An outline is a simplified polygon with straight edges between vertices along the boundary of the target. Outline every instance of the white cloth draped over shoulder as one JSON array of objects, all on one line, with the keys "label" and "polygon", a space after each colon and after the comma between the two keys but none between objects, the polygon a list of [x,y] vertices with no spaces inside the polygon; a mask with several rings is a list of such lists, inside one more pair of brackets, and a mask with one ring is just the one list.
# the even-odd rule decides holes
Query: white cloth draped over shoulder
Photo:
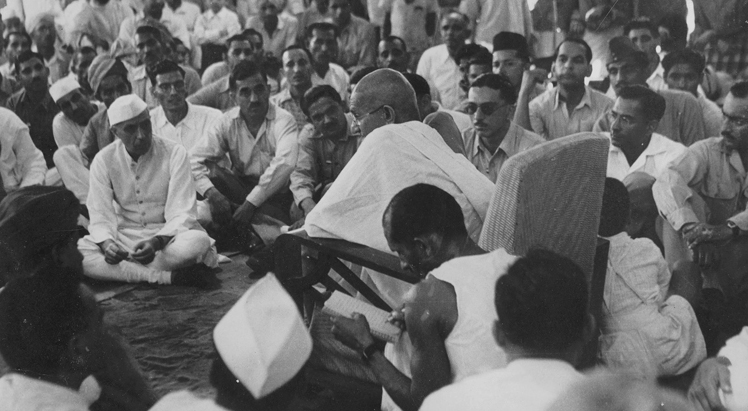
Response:
[{"label": "white cloth draped over shoulder", "polygon": [[[388,125],[375,130],[366,137],[356,153],[338,177],[330,189],[306,219],[305,229],[310,236],[342,239],[390,253],[382,227],[382,216],[392,197],[404,188],[420,183],[427,183],[443,189],[454,197],[462,209],[469,236],[477,242],[494,189],[494,184],[478,171],[464,156],[454,153],[446,144],[436,130],[422,123],[413,121],[401,124]],[[402,304],[402,295],[409,289],[409,284],[385,276],[373,274],[372,279],[386,302],[395,308]]]}]

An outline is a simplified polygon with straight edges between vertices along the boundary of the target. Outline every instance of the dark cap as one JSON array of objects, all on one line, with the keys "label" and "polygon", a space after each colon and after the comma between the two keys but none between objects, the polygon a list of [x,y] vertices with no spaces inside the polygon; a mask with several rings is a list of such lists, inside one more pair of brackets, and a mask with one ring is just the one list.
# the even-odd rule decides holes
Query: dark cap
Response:
[{"label": "dark cap", "polygon": [[517,33],[503,31],[494,36],[493,41],[493,52],[504,50],[515,50],[518,56],[529,60],[530,55],[527,41],[524,36]]},{"label": "dark cap", "polygon": [[641,66],[647,66],[649,63],[646,53],[637,48],[627,36],[618,36],[609,40],[609,54],[606,62],[606,66],[612,63],[627,61],[631,61]]}]

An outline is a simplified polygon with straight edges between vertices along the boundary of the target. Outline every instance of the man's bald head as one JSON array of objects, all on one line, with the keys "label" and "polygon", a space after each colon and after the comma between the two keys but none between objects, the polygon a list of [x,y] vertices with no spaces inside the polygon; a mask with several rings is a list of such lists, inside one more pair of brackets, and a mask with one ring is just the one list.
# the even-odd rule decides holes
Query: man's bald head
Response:
[{"label": "man's bald head", "polygon": [[383,68],[375,71],[362,78],[353,91],[350,108],[359,123],[362,134],[366,135],[375,129],[388,124],[396,124],[411,121],[420,121],[420,117],[416,99],[415,91],[405,77],[395,70]]}]

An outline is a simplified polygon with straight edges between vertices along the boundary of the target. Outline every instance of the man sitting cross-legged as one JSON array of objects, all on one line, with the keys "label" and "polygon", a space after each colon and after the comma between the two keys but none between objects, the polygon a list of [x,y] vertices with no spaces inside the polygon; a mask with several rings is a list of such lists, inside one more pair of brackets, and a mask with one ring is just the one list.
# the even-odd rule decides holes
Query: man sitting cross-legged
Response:
[{"label": "man sitting cross-legged", "polygon": [[99,279],[133,282],[147,281],[153,283],[205,286],[209,266],[217,266],[217,257],[210,238],[196,221],[196,197],[186,151],[181,145],[152,135],[151,122],[146,103],[133,94],[118,98],[109,108],[107,114],[113,130],[118,139],[96,155],[91,166],[90,190],[87,204],[91,218],[88,235],[78,243],[84,258],[84,275]]},{"label": "man sitting cross-legged", "polygon": [[[261,217],[270,216],[284,224],[290,223],[288,216],[293,197],[288,189],[289,178],[296,164],[298,155],[298,130],[293,115],[269,102],[270,91],[265,73],[259,66],[249,60],[238,64],[233,70],[229,80],[231,91],[239,105],[222,115],[208,134],[192,148],[190,152],[193,176],[196,182],[198,193],[205,197],[210,206],[213,225],[225,236],[231,230],[238,235],[239,245],[250,250],[259,243],[257,238],[252,238],[250,224],[257,224]],[[271,243],[280,233],[280,224],[267,232],[258,230],[266,243]],[[221,163],[228,153],[231,163],[231,169],[227,169]]]},{"label": "man sitting cross-legged", "polygon": [[[515,261],[496,283],[494,300],[498,318],[494,326],[494,336],[506,355],[508,365],[504,368],[493,370],[467,378],[458,383],[443,388],[426,398],[421,411],[456,410],[467,411],[493,409],[535,411],[544,410],[572,384],[585,378],[574,368],[593,329],[594,320],[587,310],[588,297],[586,277],[582,270],[568,259],[547,250],[534,249]],[[460,263],[476,257],[454,259],[450,264],[460,276],[472,278],[472,272],[458,269]],[[437,276],[441,268],[432,273]]]},{"label": "man sitting cross-legged", "polygon": [[[386,392],[398,406],[405,410],[418,409],[424,398],[437,389],[472,375],[504,366],[506,362],[505,355],[492,336],[492,327],[497,318],[493,303],[493,287],[497,279],[515,259],[502,249],[487,254],[469,238],[458,202],[445,191],[427,184],[418,184],[401,191],[393,197],[383,215],[382,224],[387,242],[391,250],[399,255],[403,268],[411,270],[423,279],[407,293],[402,311],[396,318],[403,320],[412,344],[412,356],[409,361],[411,377],[397,368],[397,364],[408,359],[390,351],[387,357],[376,349],[365,317],[356,313],[352,318],[333,318],[333,332],[342,342],[363,354]],[[407,341],[398,344],[410,345]]]}]

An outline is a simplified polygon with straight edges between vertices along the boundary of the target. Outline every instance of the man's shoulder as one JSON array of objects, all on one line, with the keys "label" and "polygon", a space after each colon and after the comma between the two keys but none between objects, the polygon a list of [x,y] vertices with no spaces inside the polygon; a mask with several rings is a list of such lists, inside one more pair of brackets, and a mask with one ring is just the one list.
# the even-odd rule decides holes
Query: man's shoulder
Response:
[{"label": "man's shoulder", "polygon": [[699,107],[698,101],[695,96],[690,93],[678,90],[666,89],[661,89],[656,92],[666,99],[667,106],[670,107],[686,105],[693,105]]},{"label": "man's shoulder", "polygon": [[[554,101],[559,88],[555,87],[554,88],[546,90],[542,93],[538,95],[530,101],[529,106],[530,109],[536,109],[540,110],[543,105]],[[541,113],[550,113],[547,111],[541,111]]]},{"label": "man's shoulder", "polygon": [[487,271],[505,270],[518,258],[510,254],[503,248],[499,248],[491,252],[477,255],[458,257],[444,263],[438,268],[433,271],[435,275],[441,272],[464,272],[464,267],[470,267],[470,270]]},{"label": "man's shoulder", "polygon": [[687,148],[681,143],[673,140],[661,134],[657,133],[652,133],[652,139],[658,146],[663,148],[665,152],[672,153],[676,151],[681,152]]},{"label": "man's shoulder", "polygon": [[368,21],[360,17],[353,15],[351,15],[351,23],[355,24],[361,31],[373,31],[375,26]]},{"label": "man's shoulder", "polygon": [[446,44],[441,44],[429,48],[424,51],[420,59],[433,59],[444,54],[447,50]]},{"label": "man's shoulder", "polygon": [[189,107],[188,116],[199,117],[203,117],[215,120],[221,117],[223,113],[219,110],[214,108],[202,105],[188,103]]},{"label": "man's shoulder", "polygon": [[25,123],[17,116],[15,112],[5,107],[0,107],[0,123],[4,127],[12,126],[15,127],[27,127]]},{"label": "man's shoulder", "polygon": [[538,134],[532,131],[524,129],[523,127],[517,126],[520,130],[519,134],[521,139],[519,144],[528,148],[546,142],[544,138]]}]

